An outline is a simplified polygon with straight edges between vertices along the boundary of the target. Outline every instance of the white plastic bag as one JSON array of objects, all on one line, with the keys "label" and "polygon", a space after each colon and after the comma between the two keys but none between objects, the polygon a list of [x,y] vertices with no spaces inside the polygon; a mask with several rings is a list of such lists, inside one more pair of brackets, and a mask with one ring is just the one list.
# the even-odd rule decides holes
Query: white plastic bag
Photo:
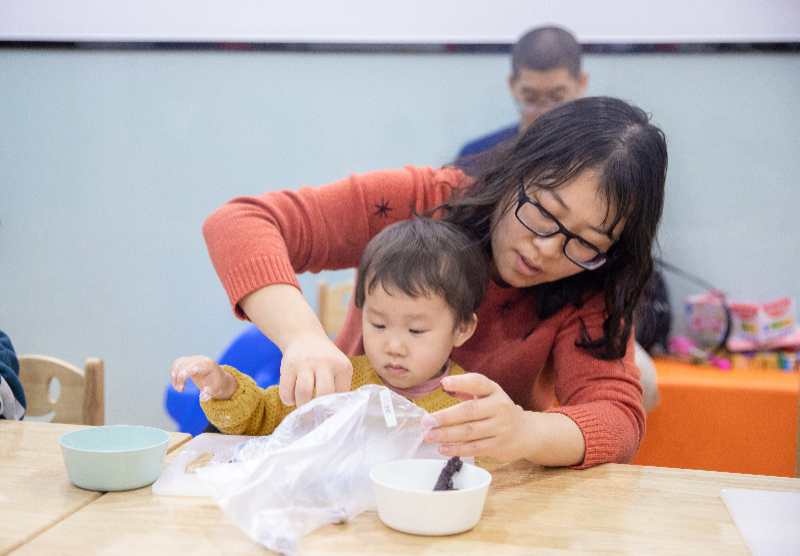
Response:
[{"label": "white plastic bag", "polygon": [[380,385],[366,385],[355,391],[317,398],[290,414],[269,437],[256,438],[241,447],[234,462],[210,466],[199,470],[197,475],[211,487],[215,499],[226,515],[255,541],[274,551],[292,554],[302,536],[325,524],[343,522],[375,506],[368,472],[379,462],[431,454],[430,447],[421,445],[425,430],[420,422],[426,411]]}]

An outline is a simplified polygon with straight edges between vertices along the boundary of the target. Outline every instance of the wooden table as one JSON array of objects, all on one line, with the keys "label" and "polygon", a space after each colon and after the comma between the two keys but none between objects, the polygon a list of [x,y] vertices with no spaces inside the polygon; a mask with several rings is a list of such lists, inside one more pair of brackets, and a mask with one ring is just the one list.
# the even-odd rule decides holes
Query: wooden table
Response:
[{"label": "wooden table", "polygon": [[[650,554],[747,554],[746,548],[721,499],[719,489],[729,487],[771,490],[800,491],[800,479],[743,475],[623,465],[606,465],[583,471],[564,469],[544,469],[522,462],[505,465],[486,463],[494,478],[481,522],[471,532],[444,538],[419,537],[395,532],[384,526],[373,512],[364,513],[349,524],[323,527],[301,543],[300,554],[451,554],[611,553]],[[109,493],[92,501],[20,548],[15,555],[53,554],[83,556],[87,554],[206,555],[260,553],[260,548],[229,522],[209,499],[157,497],[147,488],[129,492]]]},{"label": "wooden table", "polygon": [[[66,425],[36,422],[0,420],[0,555],[21,545],[61,520],[101,497],[101,493],[79,489],[69,482],[58,441],[61,434],[86,427],[78,425]],[[189,434],[171,433],[169,451],[190,439]]]}]

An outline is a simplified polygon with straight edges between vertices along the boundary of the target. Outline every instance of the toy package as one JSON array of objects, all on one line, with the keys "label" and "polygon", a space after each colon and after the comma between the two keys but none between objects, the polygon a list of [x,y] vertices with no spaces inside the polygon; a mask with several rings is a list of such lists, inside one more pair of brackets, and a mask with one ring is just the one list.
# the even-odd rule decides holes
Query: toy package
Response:
[{"label": "toy package", "polygon": [[[785,349],[791,350],[800,347],[800,329],[797,325],[795,303],[793,299],[786,297],[765,303],[732,301],[727,303],[731,318],[731,327],[726,345],[727,349],[733,352]],[[685,304],[685,309],[688,337],[700,348],[712,348],[724,340],[727,319],[725,298],[718,292],[711,291],[688,297]]]},{"label": "toy package", "polygon": [[731,302],[730,307],[733,324],[733,328],[728,343],[728,348],[735,352],[769,349],[792,348],[800,345],[800,330],[797,326],[794,300],[786,297],[770,302],[761,304],[755,303]]},{"label": "toy package", "polygon": [[690,296],[685,300],[685,313],[688,337],[695,345],[702,349],[714,348],[724,341],[727,320],[724,297],[720,292],[710,291],[701,294]]}]

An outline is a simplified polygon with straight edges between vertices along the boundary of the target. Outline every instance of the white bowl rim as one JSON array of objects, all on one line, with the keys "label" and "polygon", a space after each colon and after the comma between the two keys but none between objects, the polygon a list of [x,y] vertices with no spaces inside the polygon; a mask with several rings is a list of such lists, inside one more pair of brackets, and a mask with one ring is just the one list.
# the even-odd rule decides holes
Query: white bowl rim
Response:
[{"label": "white bowl rim", "polygon": [[477,491],[488,488],[491,485],[492,479],[491,473],[485,469],[476,465],[463,461],[463,465],[468,465],[478,470],[483,476],[483,480],[477,485],[466,488],[454,490],[438,491],[432,489],[420,489],[404,488],[389,484],[384,481],[378,480],[375,476],[375,469],[381,466],[393,464],[400,462],[415,461],[440,462],[444,465],[447,461],[446,459],[422,458],[404,458],[406,459],[394,460],[380,463],[373,466],[370,470],[370,480],[374,483],[383,487],[397,492],[421,494],[444,495],[452,495],[460,493],[465,493]]},{"label": "white bowl rim", "polygon": [[[58,440],[61,447],[75,452],[87,453],[118,454],[139,452],[149,450],[163,446],[169,442],[169,433],[160,428],[143,425],[101,425],[103,426],[90,427],[68,432],[61,435]],[[64,439],[69,436],[84,433],[87,431],[100,429],[101,428],[109,429],[116,428],[130,428],[149,429],[163,433],[164,438],[161,440],[152,444],[134,448],[116,449],[88,449],[75,447],[64,444]]]}]

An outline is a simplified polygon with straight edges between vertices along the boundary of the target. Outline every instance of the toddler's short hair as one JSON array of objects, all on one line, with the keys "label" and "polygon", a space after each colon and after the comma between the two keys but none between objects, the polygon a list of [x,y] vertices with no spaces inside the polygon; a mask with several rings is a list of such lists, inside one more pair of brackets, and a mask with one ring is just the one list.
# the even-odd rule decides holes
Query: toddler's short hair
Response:
[{"label": "toddler's short hair", "polygon": [[488,257],[477,241],[470,237],[460,228],[453,224],[425,217],[417,217],[387,226],[368,243],[361,259],[355,291],[355,305],[359,308],[363,307],[366,295],[376,287],[393,287],[412,297],[436,295],[442,296],[455,315],[457,325],[468,322],[477,310],[484,295],[489,275]]}]

